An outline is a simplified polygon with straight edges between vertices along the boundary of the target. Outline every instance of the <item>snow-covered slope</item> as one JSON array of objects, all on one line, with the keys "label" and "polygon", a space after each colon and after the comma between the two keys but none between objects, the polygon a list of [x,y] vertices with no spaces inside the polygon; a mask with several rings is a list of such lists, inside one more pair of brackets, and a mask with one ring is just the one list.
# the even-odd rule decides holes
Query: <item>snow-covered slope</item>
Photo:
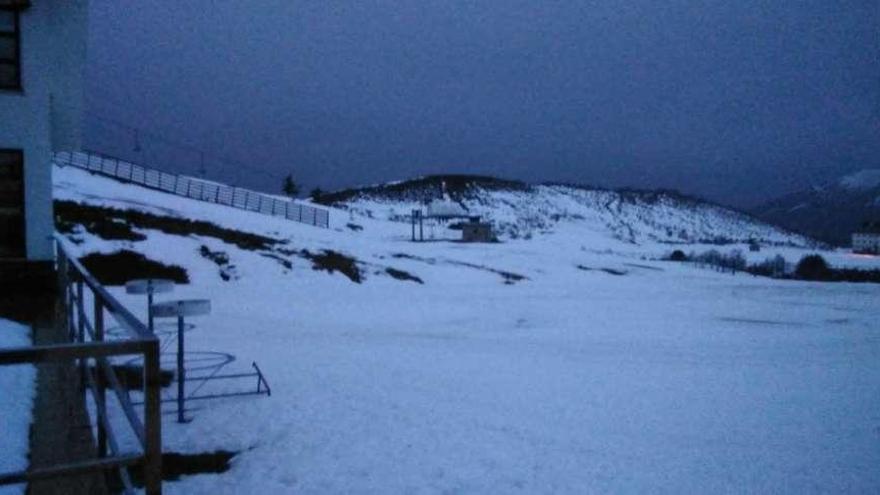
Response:
[{"label": "snow-covered slope", "polygon": [[[81,255],[127,250],[185,270],[189,281],[161,298],[211,298],[213,313],[188,320],[187,350],[229,352],[237,358],[225,371],[235,372],[257,360],[273,388],[272,398],[209,400],[193,407],[191,424],[162,423],[165,450],[193,453],[223,449],[237,452],[228,473],[187,477],[164,485],[164,493],[208,494],[233,493],[680,493],[877,492],[880,488],[877,404],[880,379],[879,286],[781,281],[715,272],[655,259],[671,250],[665,227],[685,228],[693,238],[740,235],[761,228],[712,212],[690,226],[685,208],[641,199],[607,207],[588,193],[546,186],[538,197],[510,189],[464,203],[492,217],[507,233],[501,243],[409,242],[409,224],[384,219],[407,213],[408,202],[351,201],[349,210],[333,209],[329,230],[151,191],[70,169],[54,169],[58,224]],[[137,314],[145,314],[145,299],[113,286],[109,290]],[[762,257],[780,252],[793,261],[809,251],[789,246],[765,247]],[[684,249],[744,249],[744,245],[714,246],[687,245]],[[119,263],[108,276],[124,274],[133,267]],[[824,256],[847,261],[848,253],[825,252]],[[217,382],[200,393],[214,393],[226,386]]]},{"label": "snow-covered slope", "polygon": [[407,221],[411,210],[439,195],[443,184],[449,189],[450,195],[470,212],[492,223],[500,236],[510,238],[546,235],[571,229],[583,229],[628,243],[679,243],[746,242],[752,239],[770,244],[781,244],[804,247],[813,244],[811,240],[770,225],[739,212],[667,191],[618,191],[563,185],[541,185],[535,186],[483,177],[455,176],[434,176],[382,186],[351,190],[323,196],[322,202],[374,217],[398,221]]},{"label": "snow-covered slope", "polygon": [[880,184],[880,169],[866,169],[846,176],[840,179],[838,183],[841,187],[852,190],[864,190],[877,188]]},{"label": "snow-covered slope", "polygon": [[[36,374],[35,366],[30,365],[0,366],[0,414],[3,426],[0,430],[0,443],[3,447],[3,452],[0,456],[0,473],[17,472],[28,468],[28,441],[32,418],[32,411],[34,399],[33,392]],[[0,318],[0,347],[23,347],[31,345],[30,328],[13,321]],[[24,494],[26,485],[14,485],[0,486],[0,495],[13,495]]]}]

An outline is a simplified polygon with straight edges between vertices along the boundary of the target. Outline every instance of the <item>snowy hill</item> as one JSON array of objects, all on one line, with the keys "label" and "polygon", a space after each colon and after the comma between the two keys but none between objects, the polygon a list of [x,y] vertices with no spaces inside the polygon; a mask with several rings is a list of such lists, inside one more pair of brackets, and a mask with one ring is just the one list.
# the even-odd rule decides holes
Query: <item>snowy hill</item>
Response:
[{"label": "snowy hill", "polygon": [[866,169],[846,176],[840,179],[838,183],[841,187],[852,190],[865,190],[877,188],[880,184],[880,169]]},{"label": "snowy hill", "polygon": [[[784,245],[764,247],[758,259],[781,253],[793,262],[812,250],[791,246],[803,240],[729,211],[664,194],[606,192],[559,186],[526,187],[489,181],[462,193],[447,184],[449,196],[499,225],[504,237],[500,243],[409,242],[408,210],[422,199],[405,183],[392,186],[408,197],[336,197],[329,230],[123,184],[69,167],[54,169],[57,226],[87,266],[106,282],[116,284],[133,275],[158,274],[178,280],[175,291],[160,298],[211,298],[212,314],[187,319],[186,348],[198,353],[232,353],[230,368],[257,362],[274,389],[271,397],[209,400],[193,407],[191,424],[163,421],[163,445],[168,452],[201,453],[225,450],[235,453],[228,472],[187,476],[164,485],[164,493],[522,493],[877,492],[880,488],[876,390],[880,382],[879,285],[806,283],[718,273],[686,264],[657,261],[672,249],[745,249],[744,245],[667,244],[688,239],[757,237]],[[108,289],[136,314],[145,314],[145,299],[114,285]],[[880,263],[877,259],[830,251],[822,253],[834,263]],[[201,393],[224,392],[219,381]],[[135,438],[121,448],[136,449]]]},{"label": "snowy hill", "polygon": [[585,229],[623,242],[635,244],[656,243],[743,243],[753,239],[768,244],[799,246],[804,247],[813,244],[811,240],[764,223],[745,214],[669,191],[610,190],[566,185],[544,185],[532,186],[517,182],[484,177],[456,175],[428,177],[386,185],[344,191],[321,196],[321,202],[375,218],[406,222],[411,210],[440,195],[444,184],[449,196],[475,215],[479,215],[494,225],[496,231],[503,237],[514,238],[547,235],[572,229]]},{"label": "snowy hill", "polygon": [[851,235],[864,221],[880,220],[880,169],[867,169],[848,175],[824,185],[784,196],[766,203],[754,209],[753,213],[760,218],[838,245],[848,246],[851,241]]}]

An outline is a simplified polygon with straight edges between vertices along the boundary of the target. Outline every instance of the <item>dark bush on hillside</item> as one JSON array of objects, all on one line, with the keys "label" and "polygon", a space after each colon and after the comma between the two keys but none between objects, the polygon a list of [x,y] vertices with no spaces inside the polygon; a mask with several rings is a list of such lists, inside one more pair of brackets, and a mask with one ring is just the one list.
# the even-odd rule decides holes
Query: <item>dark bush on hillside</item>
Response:
[{"label": "dark bush on hillside", "polygon": [[815,281],[830,280],[832,277],[832,271],[829,267],[826,261],[821,255],[814,254],[805,256],[798,262],[795,273],[798,278],[805,280],[817,280]]},{"label": "dark bush on hillside", "polygon": [[122,285],[131,280],[147,278],[153,278],[170,279],[177,283],[189,283],[189,278],[185,269],[175,265],[167,265],[147,258],[141,254],[128,250],[123,250],[110,254],[102,254],[94,253],[80,259],[87,270],[104,285]]},{"label": "dark bush on hillside", "polygon": [[351,257],[332,250],[325,250],[320,253],[312,253],[307,250],[302,250],[301,255],[313,263],[313,270],[320,271],[326,271],[332,274],[337,271],[341,273],[356,283],[361,283],[363,279],[361,272],[357,265],[357,260]]},{"label": "dark bush on hillside", "polygon": [[688,259],[687,255],[681,250],[674,250],[669,257],[669,260],[674,261],[687,261]]}]

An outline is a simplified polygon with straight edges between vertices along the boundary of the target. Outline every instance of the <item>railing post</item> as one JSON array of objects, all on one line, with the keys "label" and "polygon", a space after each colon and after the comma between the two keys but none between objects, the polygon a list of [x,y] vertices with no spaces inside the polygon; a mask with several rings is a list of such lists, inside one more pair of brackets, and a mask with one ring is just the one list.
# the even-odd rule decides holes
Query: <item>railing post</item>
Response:
[{"label": "railing post", "polygon": [[[66,289],[65,296],[66,313],[69,336],[69,342],[76,342],[77,334],[74,317],[74,309],[73,305],[74,297],[74,291],[71,274],[69,266],[67,266],[65,276]],[[64,265],[68,265],[67,261]]]},{"label": "railing post", "polygon": [[161,440],[160,379],[159,350],[158,340],[154,340],[148,344],[144,354],[144,418],[146,443],[144,447],[145,454],[144,471],[144,487],[146,495],[161,495],[162,467]]},{"label": "railing post", "polygon": [[[99,294],[94,294],[94,324],[95,340],[98,342],[104,342],[104,318],[103,305]],[[96,360],[96,378],[97,392],[96,405],[102,410],[98,413],[98,417],[107,417],[106,401],[106,394],[103,374],[99,368]],[[97,438],[98,448],[98,456],[102,458],[107,455],[107,434],[102,421],[98,421],[97,426],[98,434]]]},{"label": "railing post", "polygon": [[84,289],[84,281],[79,277],[76,281],[76,302],[77,324],[77,342],[81,343],[85,341],[85,321],[84,317],[85,315],[83,299]]}]

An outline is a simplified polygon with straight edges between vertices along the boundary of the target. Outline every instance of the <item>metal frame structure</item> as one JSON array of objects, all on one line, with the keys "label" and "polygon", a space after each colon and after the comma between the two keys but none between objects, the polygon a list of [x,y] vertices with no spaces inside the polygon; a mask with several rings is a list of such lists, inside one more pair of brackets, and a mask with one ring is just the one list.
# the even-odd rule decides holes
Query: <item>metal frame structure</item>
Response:
[{"label": "metal frame structure", "polygon": [[[160,495],[162,474],[160,371],[160,341],[132,314],[107,291],[69,252],[62,237],[55,235],[59,289],[65,311],[63,322],[68,333],[69,343],[18,348],[0,349],[0,366],[55,361],[76,361],[82,378],[81,393],[91,392],[95,404],[97,437],[97,458],[78,462],[0,474],[0,486],[4,485],[118,469],[127,493],[134,493],[134,488],[128,475],[127,467],[142,465],[145,494]],[[107,358],[124,355],[137,355],[143,358],[143,410],[140,416]],[[107,393],[108,388],[115,395],[130,427],[141,446],[140,452],[126,452],[121,450],[108,418]],[[105,341],[105,317],[108,313],[129,335],[128,339]],[[91,300],[91,311],[87,310],[87,289]]]},{"label": "metal frame structure", "polygon": [[119,180],[136,184],[152,189],[205,202],[218,204],[277,217],[322,228],[329,228],[330,214],[328,210],[281,199],[251,190],[169,173],[92,152],[58,152],[54,154],[54,163],[64,166],[72,166]]}]

